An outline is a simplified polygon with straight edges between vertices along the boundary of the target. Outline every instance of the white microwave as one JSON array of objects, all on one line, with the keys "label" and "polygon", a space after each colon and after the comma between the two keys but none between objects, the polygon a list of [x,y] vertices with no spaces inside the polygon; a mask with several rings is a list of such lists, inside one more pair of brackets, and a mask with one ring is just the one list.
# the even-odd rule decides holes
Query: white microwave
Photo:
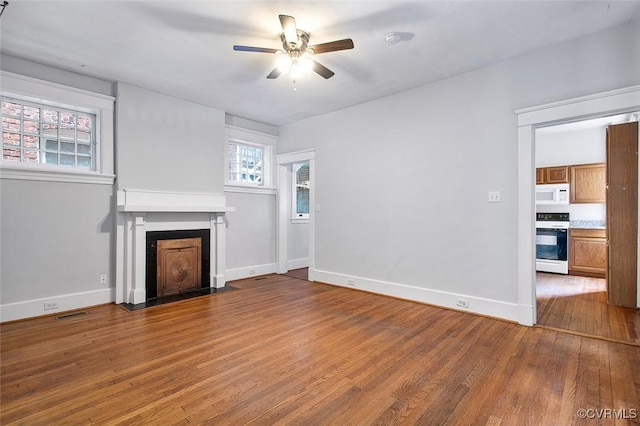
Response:
[{"label": "white microwave", "polygon": [[544,184],[542,185],[536,185],[535,197],[536,205],[569,205],[569,184]]}]

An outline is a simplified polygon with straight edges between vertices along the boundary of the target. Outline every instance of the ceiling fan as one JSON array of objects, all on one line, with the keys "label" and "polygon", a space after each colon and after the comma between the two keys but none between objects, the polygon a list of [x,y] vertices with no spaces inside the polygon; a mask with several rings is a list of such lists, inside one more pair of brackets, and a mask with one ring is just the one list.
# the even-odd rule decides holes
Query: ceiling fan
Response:
[{"label": "ceiling fan", "polygon": [[277,54],[277,67],[266,77],[269,79],[274,79],[279,77],[281,73],[288,72],[293,80],[302,77],[304,70],[312,70],[321,76],[326,79],[331,78],[335,73],[311,58],[311,55],[355,48],[352,39],[345,39],[314,45],[308,45],[310,37],[309,33],[303,30],[297,29],[294,17],[286,15],[279,15],[280,22],[283,30],[280,36],[282,43],[283,49],[266,48],[249,46],[236,45],[232,46],[235,51],[241,51]]}]

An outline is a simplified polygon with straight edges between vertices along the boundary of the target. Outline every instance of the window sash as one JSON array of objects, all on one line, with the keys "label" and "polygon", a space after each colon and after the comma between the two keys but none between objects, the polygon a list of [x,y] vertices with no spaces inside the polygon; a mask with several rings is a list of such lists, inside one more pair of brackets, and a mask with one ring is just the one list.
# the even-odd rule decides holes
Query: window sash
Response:
[{"label": "window sash", "polygon": [[2,127],[3,163],[43,164],[95,171],[97,166],[96,155],[97,147],[96,134],[97,116],[90,113],[31,102],[5,96],[1,96],[2,106],[0,110],[0,119]]},{"label": "window sash", "polygon": [[265,182],[266,176],[265,169],[266,147],[235,139],[229,138],[227,146],[227,182],[230,184],[236,184],[261,187],[265,186]]},{"label": "window sash", "polygon": [[309,219],[309,205],[310,201],[309,192],[309,182],[310,178],[309,161],[298,163],[294,163],[292,166],[292,205],[293,219]]}]

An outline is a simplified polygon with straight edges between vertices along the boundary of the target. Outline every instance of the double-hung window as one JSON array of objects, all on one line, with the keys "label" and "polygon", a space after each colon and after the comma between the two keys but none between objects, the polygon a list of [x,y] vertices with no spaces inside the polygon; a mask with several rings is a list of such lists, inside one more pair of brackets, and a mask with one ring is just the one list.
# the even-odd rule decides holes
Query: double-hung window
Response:
[{"label": "double-hung window", "polygon": [[3,160],[22,163],[37,163],[58,166],[73,167],[86,170],[96,170],[96,134],[95,130],[96,116],[88,113],[39,104],[6,97],[1,97]]}]

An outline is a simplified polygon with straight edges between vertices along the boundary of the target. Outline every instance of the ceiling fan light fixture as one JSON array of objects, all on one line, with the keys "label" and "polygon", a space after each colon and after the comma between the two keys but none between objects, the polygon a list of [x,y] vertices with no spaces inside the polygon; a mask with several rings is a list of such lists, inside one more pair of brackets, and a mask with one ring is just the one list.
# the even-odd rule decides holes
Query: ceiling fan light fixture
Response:
[{"label": "ceiling fan light fixture", "polygon": [[303,77],[304,74],[301,66],[297,61],[292,63],[291,68],[289,74],[290,76],[294,81],[299,79]]},{"label": "ceiling fan light fixture", "polygon": [[307,55],[301,55],[298,60],[299,65],[303,72],[308,72],[312,70],[313,68],[313,60]]},{"label": "ceiling fan light fixture", "polygon": [[292,63],[292,59],[289,54],[287,54],[283,52],[281,52],[281,53],[277,55],[276,62],[276,67],[283,73],[287,73],[291,69]]}]

